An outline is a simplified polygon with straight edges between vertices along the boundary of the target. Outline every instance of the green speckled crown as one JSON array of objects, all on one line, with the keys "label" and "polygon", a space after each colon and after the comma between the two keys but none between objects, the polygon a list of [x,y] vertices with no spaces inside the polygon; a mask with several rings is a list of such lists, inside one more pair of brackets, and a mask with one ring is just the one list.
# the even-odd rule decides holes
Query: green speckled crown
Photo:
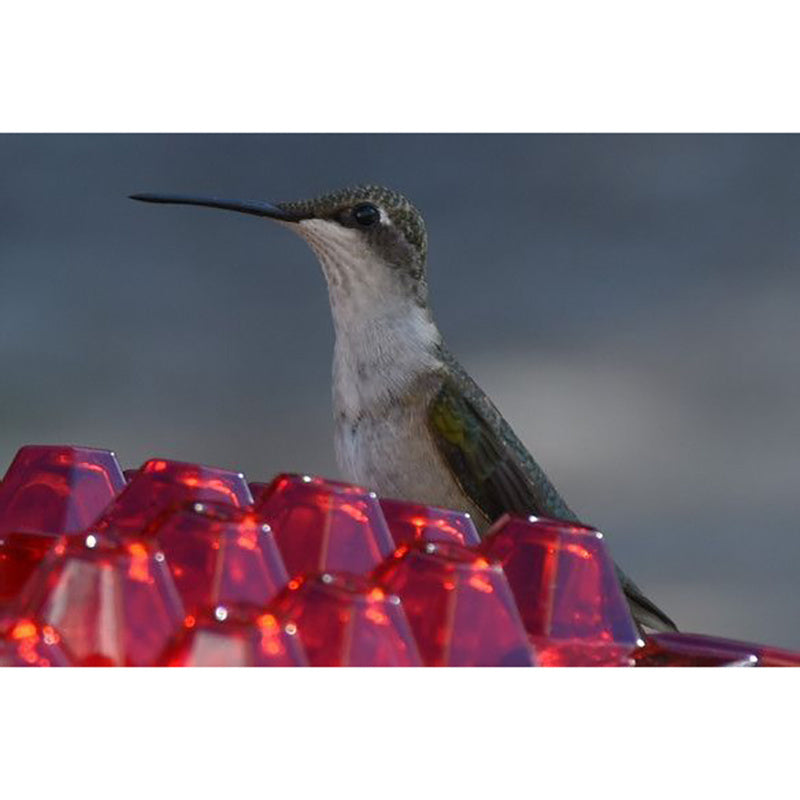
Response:
[{"label": "green speckled crown", "polygon": [[403,233],[408,242],[419,250],[424,262],[427,248],[427,239],[424,221],[421,214],[406,197],[385,187],[373,185],[346,188],[309,200],[278,203],[280,208],[290,212],[322,218],[334,217],[340,212],[362,202],[370,202],[383,209],[394,223]]}]

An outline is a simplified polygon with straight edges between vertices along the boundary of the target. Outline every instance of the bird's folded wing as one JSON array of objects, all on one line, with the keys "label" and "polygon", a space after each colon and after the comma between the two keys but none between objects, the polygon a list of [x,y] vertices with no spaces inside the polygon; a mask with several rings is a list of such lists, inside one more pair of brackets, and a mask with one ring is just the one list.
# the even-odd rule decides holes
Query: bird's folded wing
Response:
[{"label": "bird's folded wing", "polygon": [[[540,487],[529,477],[513,451],[488,422],[478,407],[446,378],[444,383],[429,407],[428,420],[430,430],[439,451],[458,484],[491,522],[505,512],[527,515],[533,514],[575,518],[561,502],[559,509],[552,506],[554,490],[538,467],[545,485]],[[553,511],[567,511],[563,516]]]}]

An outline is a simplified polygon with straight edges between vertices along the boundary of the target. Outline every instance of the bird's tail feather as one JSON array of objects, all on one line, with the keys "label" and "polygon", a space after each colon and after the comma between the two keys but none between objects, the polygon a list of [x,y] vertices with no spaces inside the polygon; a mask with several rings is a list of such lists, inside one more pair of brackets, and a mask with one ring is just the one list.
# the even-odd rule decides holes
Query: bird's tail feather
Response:
[{"label": "bird's tail feather", "polygon": [[642,593],[638,586],[615,564],[618,578],[630,607],[635,621],[639,627],[662,632],[677,632],[678,628],[669,616],[667,615]]}]

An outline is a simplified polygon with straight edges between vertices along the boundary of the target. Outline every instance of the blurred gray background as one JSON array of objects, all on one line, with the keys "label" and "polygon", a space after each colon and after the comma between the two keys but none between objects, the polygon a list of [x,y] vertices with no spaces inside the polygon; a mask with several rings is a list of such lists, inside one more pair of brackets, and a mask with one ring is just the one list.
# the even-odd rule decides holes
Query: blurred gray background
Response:
[{"label": "blurred gray background", "polygon": [[331,439],[330,364],[333,337],[324,282],[310,250],[290,233],[264,220],[208,209],[146,206],[125,199],[135,191],[182,192],[279,201],[301,198],[353,183],[381,182],[408,194],[427,218],[432,303],[447,343],[498,405],[579,515],[604,530],[617,562],[685,629],[799,648],[800,368],[800,225],[800,136],[506,135],[2,135],[0,139],[0,420],[0,472],[25,443],[73,443],[114,449],[127,469],[154,455],[240,469],[252,480],[267,480],[278,470],[304,471],[337,477]]}]

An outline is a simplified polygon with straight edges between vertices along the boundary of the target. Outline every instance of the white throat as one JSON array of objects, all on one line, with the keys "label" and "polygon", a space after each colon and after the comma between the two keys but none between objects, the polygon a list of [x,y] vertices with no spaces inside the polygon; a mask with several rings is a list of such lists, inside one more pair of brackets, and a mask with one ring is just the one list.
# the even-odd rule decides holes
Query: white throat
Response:
[{"label": "white throat", "polygon": [[421,307],[391,267],[381,262],[362,239],[358,231],[325,220],[303,220],[297,227],[317,255],[327,282],[336,338],[333,370],[335,411],[351,417],[379,407],[406,392],[412,381],[422,373],[441,366],[435,350],[442,339],[426,308]]}]

